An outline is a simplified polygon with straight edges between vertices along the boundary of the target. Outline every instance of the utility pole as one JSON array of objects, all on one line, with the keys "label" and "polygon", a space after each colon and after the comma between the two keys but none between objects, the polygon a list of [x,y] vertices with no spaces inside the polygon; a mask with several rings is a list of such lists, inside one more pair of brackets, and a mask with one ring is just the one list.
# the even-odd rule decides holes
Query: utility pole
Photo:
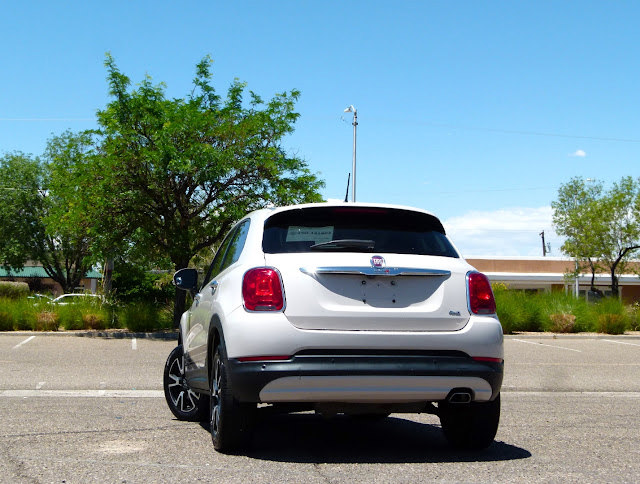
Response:
[{"label": "utility pole", "polygon": [[545,235],[544,230],[538,235],[540,235],[542,239],[543,257],[546,257],[548,251],[545,242]]},{"label": "utility pole", "polygon": [[356,129],[358,124],[357,119],[357,109],[352,105],[351,105],[345,109],[344,112],[349,112],[353,113],[353,146],[352,169],[352,202],[356,202]]}]

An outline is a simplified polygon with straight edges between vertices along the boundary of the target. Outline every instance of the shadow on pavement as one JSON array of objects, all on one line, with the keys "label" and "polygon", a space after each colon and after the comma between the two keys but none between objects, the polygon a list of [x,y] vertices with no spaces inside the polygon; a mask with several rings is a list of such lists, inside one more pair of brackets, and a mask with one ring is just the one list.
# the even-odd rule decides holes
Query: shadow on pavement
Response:
[{"label": "shadow on pavement", "polygon": [[532,453],[524,449],[496,440],[488,449],[481,451],[463,451],[451,448],[442,434],[440,427],[433,424],[421,423],[394,416],[379,421],[365,422],[342,415],[329,419],[309,413],[277,415],[259,419],[250,446],[246,452],[247,456],[258,459],[280,462],[309,463],[406,463],[453,462],[492,462],[530,458]]}]

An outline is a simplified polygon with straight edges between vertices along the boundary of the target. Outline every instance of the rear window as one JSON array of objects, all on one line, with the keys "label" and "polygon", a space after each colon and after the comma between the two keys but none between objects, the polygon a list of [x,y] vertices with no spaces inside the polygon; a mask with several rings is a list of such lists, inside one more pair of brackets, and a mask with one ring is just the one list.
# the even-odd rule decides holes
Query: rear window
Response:
[{"label": "rear window", "polygon": [[276,214],[266,220],[263,241],[263,249],[265,253],[311,252],[320,251],[373,252],[444,256],[458,259],[458,255],[446,236],[441,222],[435,217],[428,214],[406,210],[371,207],[315,207],[290,210]]}]

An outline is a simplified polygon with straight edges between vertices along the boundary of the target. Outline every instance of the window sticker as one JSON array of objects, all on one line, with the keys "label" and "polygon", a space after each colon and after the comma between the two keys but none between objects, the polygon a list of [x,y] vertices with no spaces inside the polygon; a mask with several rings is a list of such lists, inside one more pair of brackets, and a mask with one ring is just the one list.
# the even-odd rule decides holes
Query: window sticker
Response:
[{"label": "window sticker", "polygon": [[311,241],[315,244],[327,242],[333,240],[334,226],[317,227],[289,226],[286,238],[286,242],[294,242]]}]

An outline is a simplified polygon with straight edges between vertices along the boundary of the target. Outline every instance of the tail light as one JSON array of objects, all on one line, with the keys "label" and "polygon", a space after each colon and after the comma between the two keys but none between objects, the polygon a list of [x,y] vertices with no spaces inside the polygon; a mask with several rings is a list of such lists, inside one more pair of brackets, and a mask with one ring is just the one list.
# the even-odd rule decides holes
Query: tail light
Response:
[{"label": "tail light", "polygon": [[281,280],[278,271],[272,268],[261,267],[252,269],[246,272],[243,279],[242,291],[245,308],[250,311],[281,311],[284,305],[284,300]]},{"label": "tail light", "polygon": [[469,309],[474,314],[494,314],[496,311],[496,304],[489,280],[485,275],[478,272],[470,272],[467,277],[468,281]]}]

